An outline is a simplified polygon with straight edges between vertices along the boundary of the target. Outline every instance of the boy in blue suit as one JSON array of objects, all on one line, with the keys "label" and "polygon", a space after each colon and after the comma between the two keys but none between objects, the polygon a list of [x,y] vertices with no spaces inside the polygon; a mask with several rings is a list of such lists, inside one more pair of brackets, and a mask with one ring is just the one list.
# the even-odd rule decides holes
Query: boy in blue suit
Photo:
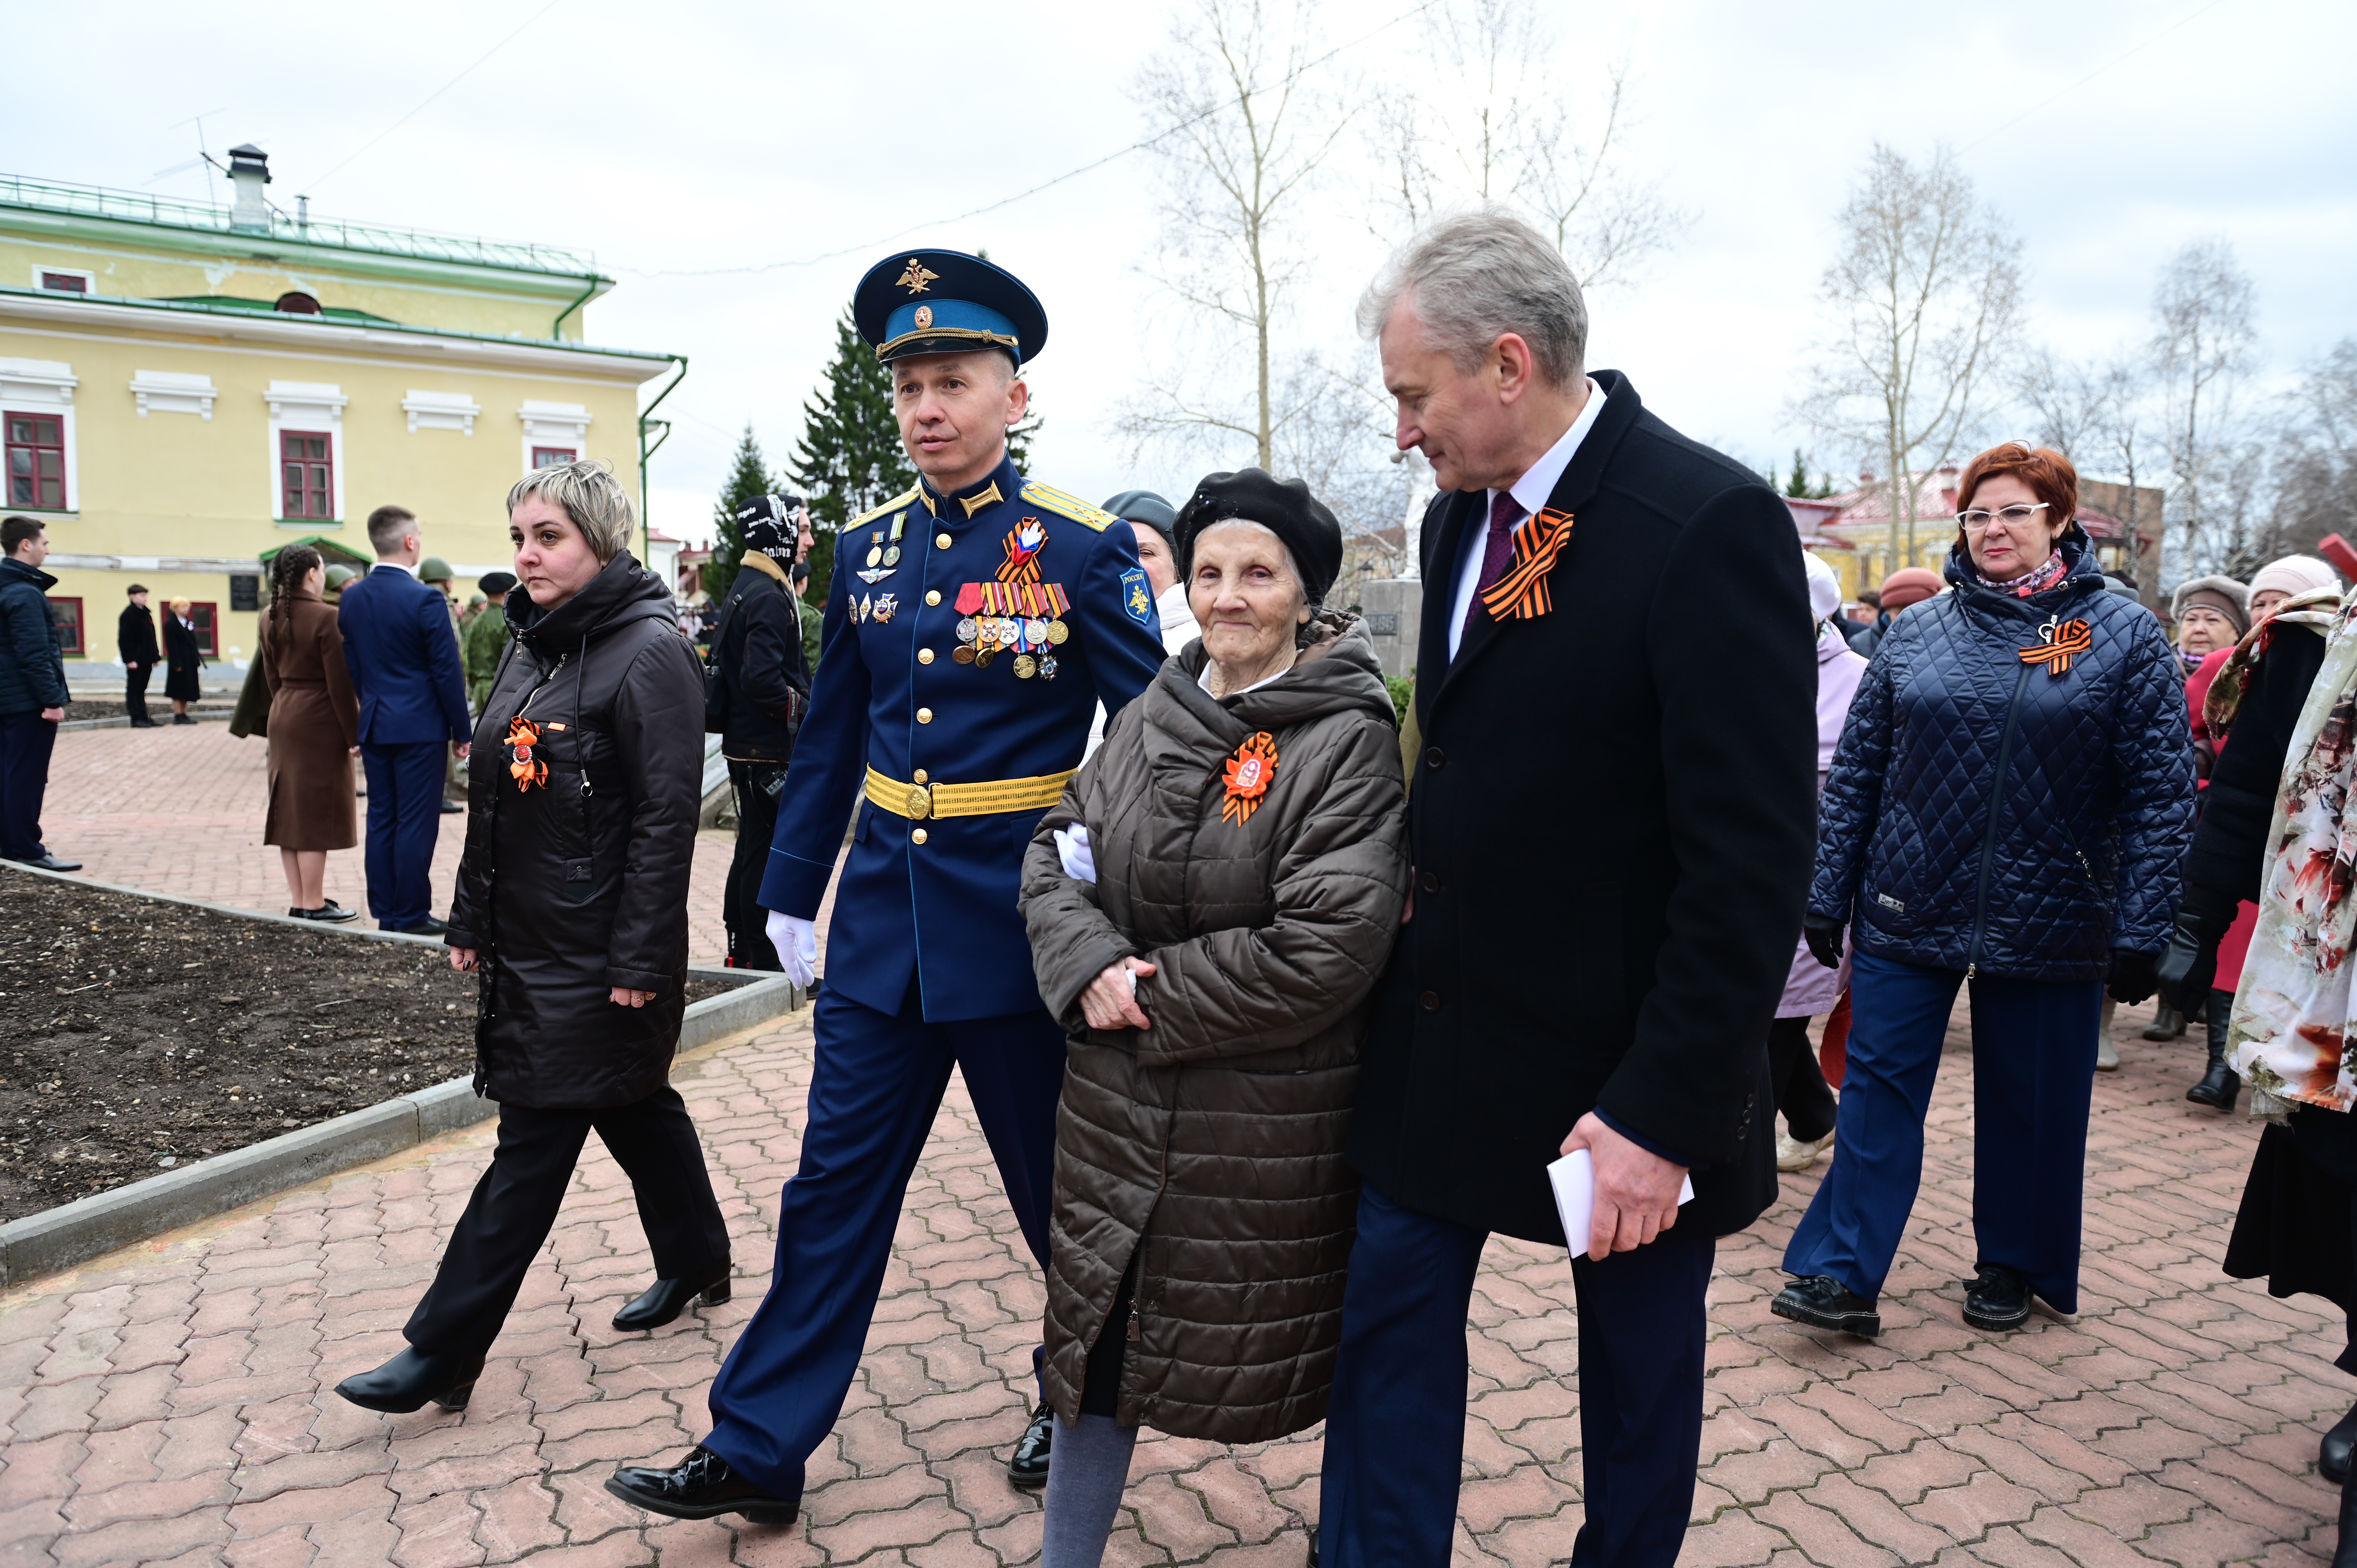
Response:
[{"label": "boy in blue suit", "polygon": [[370,574],[343,589],[338,616],[348,668],[359,699],[361,751],[369,789],[365,864],[370,911],[387,930],[439,935],[446,927],[433,916],[430,872],[441,811],[446,744],[466,759],[471,731],[463,672],[443,596],[415,576],[423,548],[414,515],[402,507],[378,507],[368,519],[369,538],[380,559]]}]

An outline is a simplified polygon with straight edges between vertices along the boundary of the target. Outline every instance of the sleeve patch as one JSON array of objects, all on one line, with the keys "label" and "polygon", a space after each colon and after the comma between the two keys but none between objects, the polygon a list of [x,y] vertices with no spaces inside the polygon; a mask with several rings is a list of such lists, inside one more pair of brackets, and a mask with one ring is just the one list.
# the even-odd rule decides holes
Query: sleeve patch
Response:
[{"label": "sleeve patch", "polygon": [[1035,481],[1027,481],[1019,491],[1023,499],[1102,532],[1107,526],[1120,520],[1113,514],[1070,495]]},{"label": "sleeve patch", "polygon": [[1155,606],[1149,582],[1142,568],[1129,568],[1120,575],[1124,610],[1138,625],[1151,628],[1154,625]]}]

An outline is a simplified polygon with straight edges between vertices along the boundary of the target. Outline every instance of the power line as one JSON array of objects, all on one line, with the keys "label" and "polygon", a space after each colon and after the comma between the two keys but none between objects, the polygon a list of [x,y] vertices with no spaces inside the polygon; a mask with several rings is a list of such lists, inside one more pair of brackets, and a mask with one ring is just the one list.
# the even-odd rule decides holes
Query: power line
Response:
[{"label": "power line", "polygon": [[2088,83],[2222,4],[2228,0],[2210,0],[2206,4],[2069,85],[1964,146],[1960,151],[1969,152],[2071,95]]},{"label": "power line", "polygon": [[[642,278],[753,274],[804,267],[849,256],[869,253],[906,235],[967,220],[1015,204],[1147,148],[1242,102],[1259,89],[1251,89],[1142,139],[1019,192],[951,217],[920,222],[870,241],[803,258],[734,267],[651,270],[618,267],[617,271]],[[1420,4],[1288,72],[1276,85],[1285,86],[1346,52],[1442,4],[1444,0],[1425,0]]]},{"label": "power line", "polygon": [[324,174],[309,180],[308,188],[315,191],[328,179],[353,162],[404,125],[492,57],[555,6],[562,0],[548,0],[547,4],[402,116]]}]

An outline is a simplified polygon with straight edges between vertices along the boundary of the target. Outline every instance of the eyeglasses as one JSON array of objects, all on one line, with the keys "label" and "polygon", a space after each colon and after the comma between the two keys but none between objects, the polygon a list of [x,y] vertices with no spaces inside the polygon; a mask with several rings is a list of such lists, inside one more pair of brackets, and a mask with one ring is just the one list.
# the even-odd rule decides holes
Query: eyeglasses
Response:
[{"label": "eyeglasses", "polygon": [[2001,521],[2012,526],[2031,521],[2038,512],[2047,509],[2049,503],[2012,505],[1995,511],[1984,510],[1970,510],[1954,514],[1956,521],[1968,533],[1978,533],[1986,531],[1992,521]]}]

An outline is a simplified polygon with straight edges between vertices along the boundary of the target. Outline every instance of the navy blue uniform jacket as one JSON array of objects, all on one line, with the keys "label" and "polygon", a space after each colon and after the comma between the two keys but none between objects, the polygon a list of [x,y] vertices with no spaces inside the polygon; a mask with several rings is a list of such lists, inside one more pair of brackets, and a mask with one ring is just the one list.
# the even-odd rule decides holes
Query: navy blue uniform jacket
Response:
[{"label": "navy blue uniform jacket", "polygon": [[[831,919],[825,983],[849,999],[888,1015],[899,1012],[914,975],[928,1022],[1012,1015],[1041,1007],[1017,895],[1023,854],[1049,800],[1035,810],[913,822],[862,798],[867,769],[907,783],[922,768],[933,786],[1048,776],[1078,767],[1098,701],[1115,713],[1148,685],[1164,660],[1157,619],[1129,524],[1059,492],[1027,483],[1005,462],[962,495],[999,494],[968,519],[963,502],[923,485],[843,528],[823,619],[823,650],[810,712],[796,739],[759,903],[803,919],[815,918],[856,801],[858,812]],[[1017,678],[1012,655],[1001,652],[987,668],[956,661],[959,589],[996,578],[1010,532],[1028,519],[1044,524],[1048,540],[1038,557],[1041,583],[1062,585],[1070,602],[1054,678]],[[888,549],[899,519],[898,565],[866,567],[870,551]],[[893,601],[889,618],[874,612],[886,595]]]},{"label": "navy blue uniform jacket", "polygon": [[350,673],[360,700],[360,743],[377,746],[466,742],[472,732],[463,670],[444,596],[396,565],[379,564],[369,575],[346,585],[339,603],[339,624]]}]

